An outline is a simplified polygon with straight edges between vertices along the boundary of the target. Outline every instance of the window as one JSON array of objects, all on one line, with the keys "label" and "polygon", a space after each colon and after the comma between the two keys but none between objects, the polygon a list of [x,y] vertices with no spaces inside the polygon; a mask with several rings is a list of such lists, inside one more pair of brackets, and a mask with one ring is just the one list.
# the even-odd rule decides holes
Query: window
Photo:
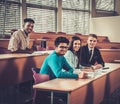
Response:
[{"label": "window", "polygon": [[63,32],[70,33],[75,33],[77,32],[83,34],[88,34],[89,32],[89,27],[90,11],[90,1],[88,0],[63,0],[62,5],[63,10],[62,19]]},{"label": "window", "polygon": [[110,11],[114,11],[114,0],[96,0],[96,9],[99,10]]},{"label": "window", "polygon": [[[69,34],[78,33],[85,34],[89,34],[89,28],[90,10],[90,1],[93,1],[91,0],[62,0],[62,32],[71,33]],[[56,32],[57,30],[57,1],[59,0],[26,0],[27,13],[27,17],[35,20],[35,24],[34,31],[37,32],[44,32],[51,31]],[[5,34],[11,34],[8,32],[12,29],[19,29],[21,26],[20,21],[22,20],[21,13],[21,9],[20,11],[21,5],[20,0],[0,0],[0,37],[4,37]],[[96,4],[96,11],[97,15],[105,14],[105,17],[107,13],[111,15],[115,14],[114,9],[114,4],[115,0],[95,0]]]},{"label": "window", "polygon": [[4,0],[0,1],[0,19],[1,17],[0,22],[0,35],[1,33],[0,37],[4,37],[5,34],[11,34],[8,32],[12,29],[19,29],[20,27],[20,0]]},{"label": "window", "polygon": [[56,25],[57,27],[56,22],[56,20],[57,16],[56,18],[57,13],[56,0],[26,0],[27,6],[27,17],[31,18],[35,20],[35,24],[34,31],[37,32],[43,32],[52,31],[56,31]]}]

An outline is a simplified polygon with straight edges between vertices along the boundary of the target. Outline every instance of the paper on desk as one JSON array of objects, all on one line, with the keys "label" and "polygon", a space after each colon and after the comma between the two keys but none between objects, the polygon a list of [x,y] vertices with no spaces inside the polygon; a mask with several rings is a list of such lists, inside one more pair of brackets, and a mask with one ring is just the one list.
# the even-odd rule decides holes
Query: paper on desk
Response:
[{"label": "paper on desk", "polygon": [[53,50],[49,50],[47,51],[36,51],[32,53],[34,54],[50,54],[54,51]]}]

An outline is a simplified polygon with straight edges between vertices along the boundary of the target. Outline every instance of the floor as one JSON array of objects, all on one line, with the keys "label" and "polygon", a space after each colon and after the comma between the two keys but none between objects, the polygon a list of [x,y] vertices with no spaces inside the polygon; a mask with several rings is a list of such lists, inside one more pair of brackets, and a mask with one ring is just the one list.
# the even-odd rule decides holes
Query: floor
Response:
[{"label": "floor", "polygon": [[28,82],[17,85],[5,88],[0,88],[0,104],[32,104],[33,92],[32,85],[32,81]]},{"label": "floor", "polygon": [[[32,86],[33,85],[33,81],[28,81],[30,82],[23,83],[18,85],[5,88],[0,88],[0,104],[32,104],[33,96],[33,91],[34,93]],[[120,88],[118,88],[109,96],[108,96],[105,98],[103,100],[100,104],[120,104]],[[43,95],[41,91],[40,93],[37,93],[36,102],[36,104],[45,104],[49,104],[48,102],[50,102],[50,94],[46,93],[46,95],[44,93]],[[55,97],[54,102],[54,104],[67,104],[65,103],[59,99],[61,97]],[[42,102],[38,101],[42,98],[43,99],[47,99]],[[44,102],[45,101],[46,101],[46,103],[44,103]],[[47,97],[45,96],[47,95]],[[58,96],[57,94],[56,96]]]}]

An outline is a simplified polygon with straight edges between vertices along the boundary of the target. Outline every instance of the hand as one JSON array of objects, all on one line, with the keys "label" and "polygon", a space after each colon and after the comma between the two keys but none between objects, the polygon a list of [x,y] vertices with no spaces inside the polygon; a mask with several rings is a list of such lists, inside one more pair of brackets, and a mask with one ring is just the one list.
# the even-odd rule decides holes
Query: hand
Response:
[{"label": "hand", "polygon": [[82,79],[83,77],[83,79],[86,78],[86,74],[85,71],[81,71],[78,75],[78,78]]},{"label": "hand", "polygon": [[81,69],[81,71],[89,71],[89,72],[93,71],[93,67],[89,67]]},{"label": "hand", "polygon": [[93,66],[92,65],[93,69],[99,69],[103,67],[101,64],[97,64]]}]

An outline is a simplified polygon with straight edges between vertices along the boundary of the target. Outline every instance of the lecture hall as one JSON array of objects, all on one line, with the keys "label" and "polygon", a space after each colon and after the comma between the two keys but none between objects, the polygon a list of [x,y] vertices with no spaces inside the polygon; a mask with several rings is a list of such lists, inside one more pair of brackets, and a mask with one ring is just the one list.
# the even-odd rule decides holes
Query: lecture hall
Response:
[{"label": "lecture hall", "polygon": [[[120,0],[0,0],[0,104],[120,104],[120,74],[119,76],[120,70]],[[92,50],[90,57],[89,56],[89,51]]]}]

